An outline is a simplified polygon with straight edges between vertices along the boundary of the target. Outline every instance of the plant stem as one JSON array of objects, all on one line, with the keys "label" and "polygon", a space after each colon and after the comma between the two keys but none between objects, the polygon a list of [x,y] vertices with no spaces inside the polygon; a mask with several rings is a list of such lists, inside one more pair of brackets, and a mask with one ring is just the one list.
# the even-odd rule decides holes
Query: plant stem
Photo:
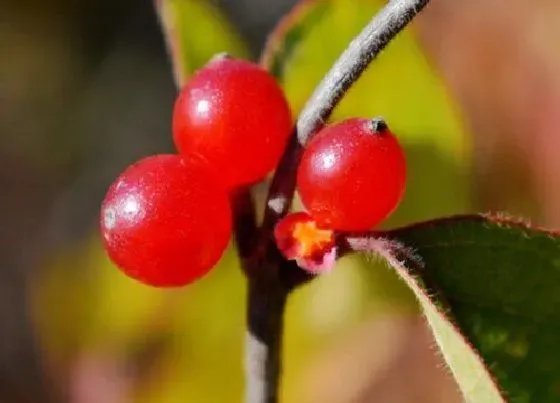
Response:
[{"label": "plant stem", "polygon": [[[246,346],[246,403],[279,403],[278,389],[281,372],[281,362],[283,319],[287,297],[292,289],[310,279],[292,262],[285,261],[276,248],[273,238],[273,226],[288,212],[294,196],[297,167],[305,144],[324,124],[346,92],[381,51],[427,4],[429,0],[391,0],[381,11],[350,44],[324,78],[306,104],[298,120],[290,141],[279,164],[270,187],[260,237],[249,257],[243,259],[243,268],[249,280],[248,311],[248,332]],[[241,257],[246,256],[246,252],[240,248]],[[240,227],[236,225],[236,233],[241,234]]]},{"label": "plant stem", "polygon": [[298,140],[304,146],[312,135],[316,133],[330,116],[334,108],[339,102],[347,91],[357,80],[365,70],[371,61],[376,58],[392,39],[428,4],[429,0],[392,0],[382,9],[349,45],[339,58],[308,100],[300,115],[297,124]]},{"label": "plant stem", "polygon": [[283,332],[283,318],[288,292],[281,288],[265,289],[254,282],[249,281],[248,326],[245,358],[246,374],[246,403],[277,403],[279,399],[279,385],[281,369],[282,340]]},{"label": "plant stem", "polygon": [[232,194],[230,199],[233,213],[233,229],[236,246],[239,257],[243,260],[248,259],[253,252],[258,232],[254,199],[250,189],[240,189]]},{"label": "plant stem", "polygon": [[343,96],[369,65],[395,36],[428,4],[429,0],[392,0],[382,9],[349,45],[323,79],[305,105],[298,119],[291,141],[282,158],[272,182],[267,199],[263,229],[267,231],[271,231],[277,220],[285,215],[291,206],[295,190],[295,175],[302,149],[312,136],[322,128]]}]

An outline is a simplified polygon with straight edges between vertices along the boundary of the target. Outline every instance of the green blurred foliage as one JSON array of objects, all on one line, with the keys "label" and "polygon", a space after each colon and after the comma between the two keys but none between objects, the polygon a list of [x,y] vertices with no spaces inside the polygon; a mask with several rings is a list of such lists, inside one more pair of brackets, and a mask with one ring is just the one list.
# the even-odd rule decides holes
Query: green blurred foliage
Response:
[{"label": "green blurred foliage", "polygon": [[246,57],[248,52],[246,46],[224,16],[209,2],[198,0],[155,0],[156,8],[164,34],[177,82],[182,83],[194,71],[203,65],[216,53],[225,52],[238,57]]},{"label": "green blurred foliage", "polygon": [[[203,280],[182,290],[165,291],[151,289],[124,277],[106,258],[96,232],[85,245],[55,258],[36,282],[34,309],[43,345],[55,364],[72,372],[72,359],[82,351],[118,351],[123,361],[142,362],[141,357],[151,352],[155,357],[139,368],[135,383],[139,402],[240,402],[243,391],[243,353],[245,302],[245,285],[233,249],[229,250],[218,267]],[[333,120],[349,116],[384,116],[405,146],[409,162],[410,182],[404,203],[388,226],[436,216],[470,210],[469,181],[469,145],[454,105],[440,80],[424,58],[412,33],[408,31],[400,36],[372,66],[336,110]],[[312,361],[334,341],[342,338],[364,319],[392,313],[414,313],[418,311],[414,297],[401,280],[386,267],[374,265],[359,256],[343,258],[334,271],[295,292],[289,303],[286,320],[283,402],[304,403],[302,391],[308,386],[304,374]],[[294,111],[300,110],[307,97],[341,51],[381,5],[381,1],[355,1],[331,0],[307,2],[293,13],[273,36],[267,54],[279,79],[285,88]],[[190,0],[162,0],[158,8],[179,81],[206,62],[213,54],[224,51],[243,56],[247,54],[244,45],[223,17],[205,2]]]}]

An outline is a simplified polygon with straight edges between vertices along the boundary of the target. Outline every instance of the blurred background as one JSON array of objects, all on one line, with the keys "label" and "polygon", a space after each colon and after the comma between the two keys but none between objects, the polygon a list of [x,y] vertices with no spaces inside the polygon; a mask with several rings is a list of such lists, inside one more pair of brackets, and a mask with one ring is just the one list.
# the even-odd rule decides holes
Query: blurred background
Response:
[{"label": "blurred background", "polygon": [[[241,402],[245,288],[233,251],[228,252],[216,270],[202,281],[184,290],[164,291],[148,289],[123,277],[108,261],[99,244],[96,216],[106,189],[118,173],[141,156],[172,151],[170,117],[176,89],[156,13],[150,1],[104,0],[0,0],[0,403]],[[549,227],[560,227],[560,54],[556,49],[560,30],[560,3],[554,0],[434,0],[407,37],[399,38],[341,105],[335,117],[380,114],[402,135],[409,154],[411,181],[404,205],[388,226],[444,215],[474,211],[503,210]],[[391,272],[357,255],[342,261],[336,270],[295,293],[288,310],[283,401],[293,403],[324,402],[459,402],[455,385],[443,365],[411,295]],[[269,32],[297,0],[183,0],[191,6],[183,25],[190,42],[205,48],[193,53],[191,70],[200,67],[211,53],[226,49],[257,60]],[[363,0],[333,0],[335,9],[301,25],[316,27],[286,59],[279,74],[296,112],[337,54],[380,4]],[[325,37],[334,44],[325,48]]]}]

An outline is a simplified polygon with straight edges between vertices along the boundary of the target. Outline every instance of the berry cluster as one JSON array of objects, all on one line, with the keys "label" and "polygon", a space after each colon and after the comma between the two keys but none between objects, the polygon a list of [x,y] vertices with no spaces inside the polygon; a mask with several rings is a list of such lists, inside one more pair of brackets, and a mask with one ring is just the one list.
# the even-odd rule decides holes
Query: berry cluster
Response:
[{"label": "berry cluster", "polygon": [[173,116],[173,138],[180,155],[157,155],[145,158],[126,169],[109,188],[101,209],[101,229],[105,247],[111,260],[128,275],[144,283],[161,287],[170,287],[186,285],[203,276],[217,263],[227,246],[231,235],[232,220],[229,200],[231,193],[241,186],[247,186],[264,178],[277,164],[290,134],[292,119],[289,106],[281,89],[272,76],[255,64],[226,57],[214,59],[194,75],[181,91],[176,101]]},{"label": "berry cluster", "polygon": [[[203,276],[217,263],[229,243],[232,229],[231,196],[238,188],[249,186],[262,179],[277,165],[291,132],[292,120],[289,106],[281,89],[272,76],[255,64],[226,57],[214,59],[194,75],[180,93],[175,103],[172,127],[174,141],[179,155],[157,155],[145,158],[127,168],[109,188],[101,208],[101,228],[105,247],[111,260],[128,275],[144,283],[161,287],[170,287],[186,285]],[[406,176],[405,156],[397,140],[382,121],[355,118],[325,127],[310,141],[302,156],[297,175],[297,188],[308,213],[295,213],[287,216],[276,226],[275,236],[278,247],[288,259],[295,259],[303,267],[311,270],[322,267],[314,263],[334,259],[335,231],[356,231],[367,230],[377,225],[395,209],[403,194]]]}]

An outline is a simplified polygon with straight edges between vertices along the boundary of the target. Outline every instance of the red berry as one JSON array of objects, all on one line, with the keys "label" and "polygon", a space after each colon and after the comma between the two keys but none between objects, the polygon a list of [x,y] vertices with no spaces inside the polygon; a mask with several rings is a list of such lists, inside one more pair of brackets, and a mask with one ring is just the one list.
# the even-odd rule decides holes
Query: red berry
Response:
[{"label": "red berry", "polygon": [[319,225],[345,231],[366,230],[376,226],[396,208],[403,196],[406,179],[406,163],[403,151],[395,136],[390,132],[382,121],[354,118],[326,127],[310,140],[304,152],[298,169],[297,186],[304,205]]},{"label": "red berry", "polygon": [[125,274],[146,284],[162,287],[172,287],[185,285],[205,275],[218,261],[228,244],[231,233],[231,212],[227,194],[203,160],[172,155],[157,155],[143,159],[127,168],[110,187],[102,205],[100,221],[104,244],[110,258]]},{"label": "red berry", "polygon": [[204,157],[221,175],[226,184],[230,187],[250,184],[264,178],[276,165],[282,154],[290,134],[292,122],[290,110],[282,90],[271,75],[257,65],[246,61],[224,57],[212,61],[194,75],[182,90],[175,104],[173,119],[173,137],[178,150],[185,155],[196,153]]}]

